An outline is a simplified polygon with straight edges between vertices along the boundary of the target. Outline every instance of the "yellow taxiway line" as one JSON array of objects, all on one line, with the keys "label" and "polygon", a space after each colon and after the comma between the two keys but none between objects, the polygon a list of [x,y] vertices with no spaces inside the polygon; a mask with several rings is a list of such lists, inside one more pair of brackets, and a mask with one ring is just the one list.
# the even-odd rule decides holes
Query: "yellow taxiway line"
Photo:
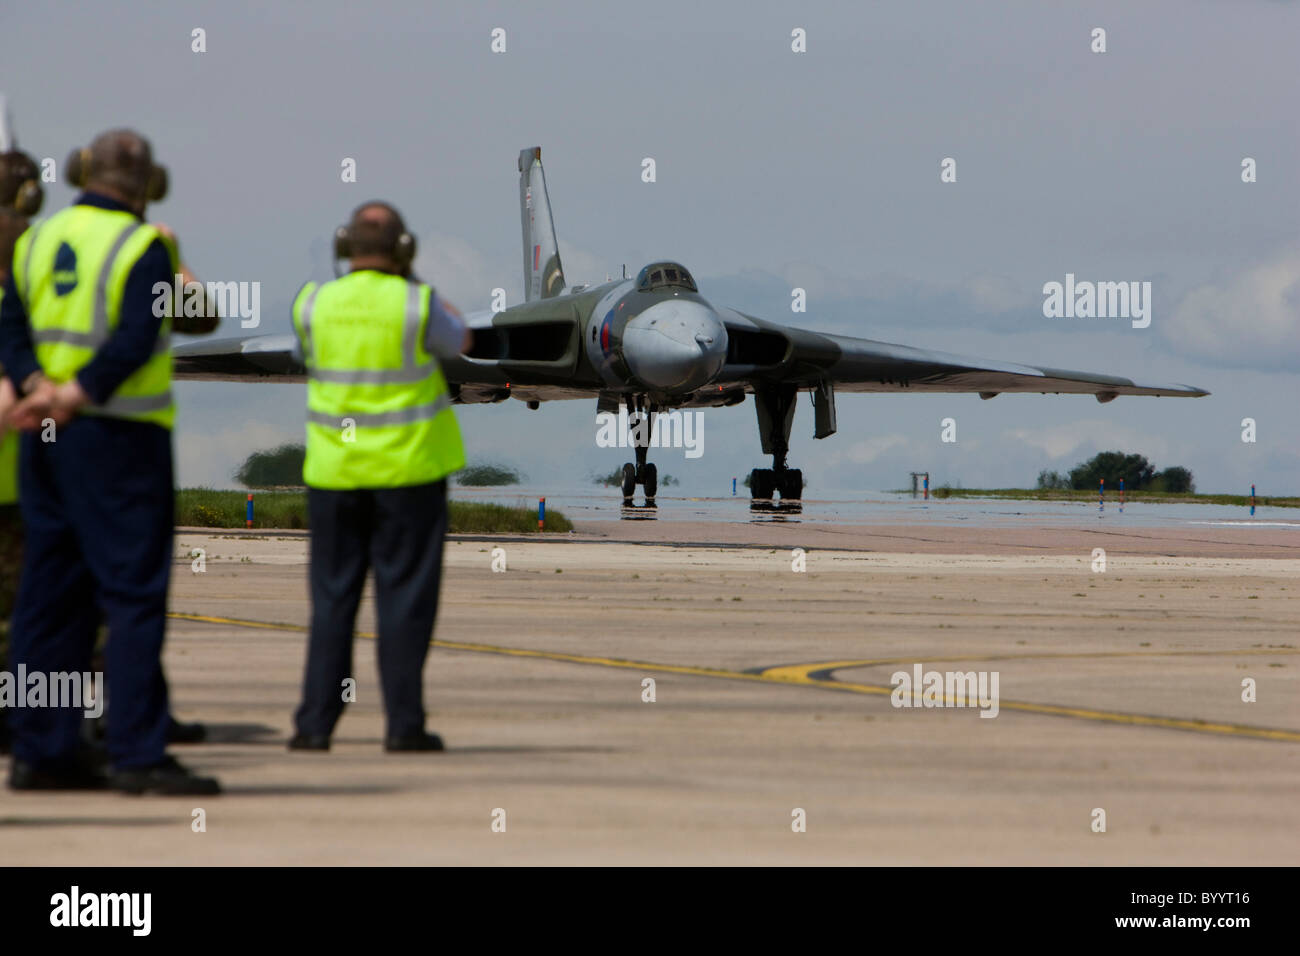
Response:
[{"label": "yellow taxiway line", "polygon": [[[437,648],[632,670],[810,687],[852,693],[891,696],[895,690],[893,686],[840,681],[831,676],[835,670],[853,668],[938,662],[1124,657],[1255,655],[1295,654],[1298,650],[1291,648],[1220,651],[1157,651],[1050,654],[943,656],[923,658],[836,661],[777,666],[753,672],[685,665],[676,665],[570,653],[435,639],[430,644]],[[1142,726],[1277,741],[1300,742],[1300,731],[1028,702],[1001,699],[1000,709],[1132,726]],[[171,619],[262,629],[305,632],[306,626],[171,611]],[[357,632],[357,636],[374,640],[374,633]]]}]

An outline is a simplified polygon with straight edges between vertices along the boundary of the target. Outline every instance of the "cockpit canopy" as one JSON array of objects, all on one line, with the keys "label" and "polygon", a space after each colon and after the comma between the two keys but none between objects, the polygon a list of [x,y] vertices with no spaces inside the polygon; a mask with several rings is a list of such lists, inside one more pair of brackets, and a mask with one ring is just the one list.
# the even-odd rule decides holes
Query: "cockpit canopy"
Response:
[{"label": "cockpit canopy", "polygon": [[648,291],[667,287],[684,289],[691,292],[699,292],[695,282],[687,269],[678,263],[669,261],[648,264],[639,272],[636,282],[638,291]]}]

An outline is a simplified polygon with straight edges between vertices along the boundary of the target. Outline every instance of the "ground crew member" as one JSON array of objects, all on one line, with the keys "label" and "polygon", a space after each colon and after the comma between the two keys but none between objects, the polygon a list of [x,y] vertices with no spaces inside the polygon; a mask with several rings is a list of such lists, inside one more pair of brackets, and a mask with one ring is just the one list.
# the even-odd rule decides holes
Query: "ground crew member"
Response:
[{"label": "ground crew member", "polygon": [[376,201],[359,207],[335,236],[335,259],[350,259],[351,272],[335,281],[307,284],[294,301],[293,319],[308,377],[307,441],[304,476],[309,498],[312,617],[301,705],[295,713],[296,734],[288,744],[293,750],[326,750],[344,706],[345,682],[351,677],[354,624],[367,572],[374,571],[379,636],[377,654],[387,723],[384,747],[388,751],[442,751],[442,738],[426,731],[421,679],[437,613],[443,545],[447,524],[446,479],[466,462],[446,380],[435,357],[450,357],[469,350],[473,337],[456,311],[410,274],[416,244],[394,207]]},{"label": "ground crew member", "polygon": [[[8,631],[19,582],[22,554],[22,526],[18,501],[18,467],[19,431],[8,424],[7,415],[17,402],[15,387],[0,367],[0,671],[7,670]],[[0,290],[10,273],[15,243],[44,203],[40,170],[34,159],[26,153],[14,149],[0,155]],[[205,738],[207,729],[200,723],[181,723],[173,717],[169,719],[168,739],[170,743],[197,743]],[[0,753],[9,753],[10,734],[4,706],[0,701]]]},{"label": "ground crew member", "polygon": [[[18,503],[18,431],[8,426],[7,415],[17,402],[16,392],[0,366],[0,673],[8,669],[8,629],[20,574],[22,547],[22,531]],[[0,154],[0,285],[8,278],[15,243],[44,202],[39,168],[33,158],[15,148]],[[4,706],[0,701],[0,753],[7,753],[10,745],[10,734]]]},{"label": "ground crew member", "polygon": [[164,752],[170,719],[161,659],[172,548],[174,497],[170,431],[175,413],[171,392],[170,331],[212,331],[218,320],[214,312],[187,320],[155,287],[172,285],[175,274],[189,281],[170,230],[142,222],[145,205],[166,195],[166,171],[153,163],[149,143],[133,131],[117,130],[102,134],[67,160],[66,176],[85,190],[72,206],[29,228],[18,240],[0,308],[0,358],[22,398],[9,417],[22,430],[20,487],[26,539],[22,577],[11,633],[13,663],[44,674],[87,671],[101,609],[110,631],[106,657],[112,700],[106,741],[112,773],[106,778],[79,736],[82,710],[74,707],[17,708],[12,712],[13,760],[9,784],[14,789],[114,788],[131,793],[211,794],[220,791],[216,780],[194,775]]}]

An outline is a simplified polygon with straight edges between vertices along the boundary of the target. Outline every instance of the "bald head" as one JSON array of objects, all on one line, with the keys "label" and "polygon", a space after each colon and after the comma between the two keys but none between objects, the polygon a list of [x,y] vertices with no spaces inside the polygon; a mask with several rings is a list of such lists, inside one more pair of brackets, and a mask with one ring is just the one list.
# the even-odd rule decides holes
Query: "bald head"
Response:
[{"label": "bald head", "polygon": [[376,201],[364,204],[355,210],[349,225],[349,235],[353,257],[384,256],[394,257],[401,235],[407,231],[399,213],[389,204]]},{"label": "bald head", "polygon": [[143,136],[131,130],[119,129],[100,133],[89,146],[89,165],[86,188],[113,194],[132,204],[144,205],[154,164],[150,144]]}]

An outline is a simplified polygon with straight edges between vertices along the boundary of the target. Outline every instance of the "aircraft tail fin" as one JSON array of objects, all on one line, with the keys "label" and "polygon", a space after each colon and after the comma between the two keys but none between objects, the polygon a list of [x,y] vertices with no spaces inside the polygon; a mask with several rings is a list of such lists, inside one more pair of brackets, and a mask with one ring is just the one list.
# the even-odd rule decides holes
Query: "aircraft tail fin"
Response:
[{"label": "aircraft tail fin", "polygon": [[540,146],[521,150],[518,162],[520,174],[520,200],[526,301],[553,297],[563,292],[565,283],[542,165]]},{"label": "aircraft tail fin", "polygon": [[17,140],[13,131],[12,118],[5,95],[0,93],[0,152],[7,152],[17,149]]}]

